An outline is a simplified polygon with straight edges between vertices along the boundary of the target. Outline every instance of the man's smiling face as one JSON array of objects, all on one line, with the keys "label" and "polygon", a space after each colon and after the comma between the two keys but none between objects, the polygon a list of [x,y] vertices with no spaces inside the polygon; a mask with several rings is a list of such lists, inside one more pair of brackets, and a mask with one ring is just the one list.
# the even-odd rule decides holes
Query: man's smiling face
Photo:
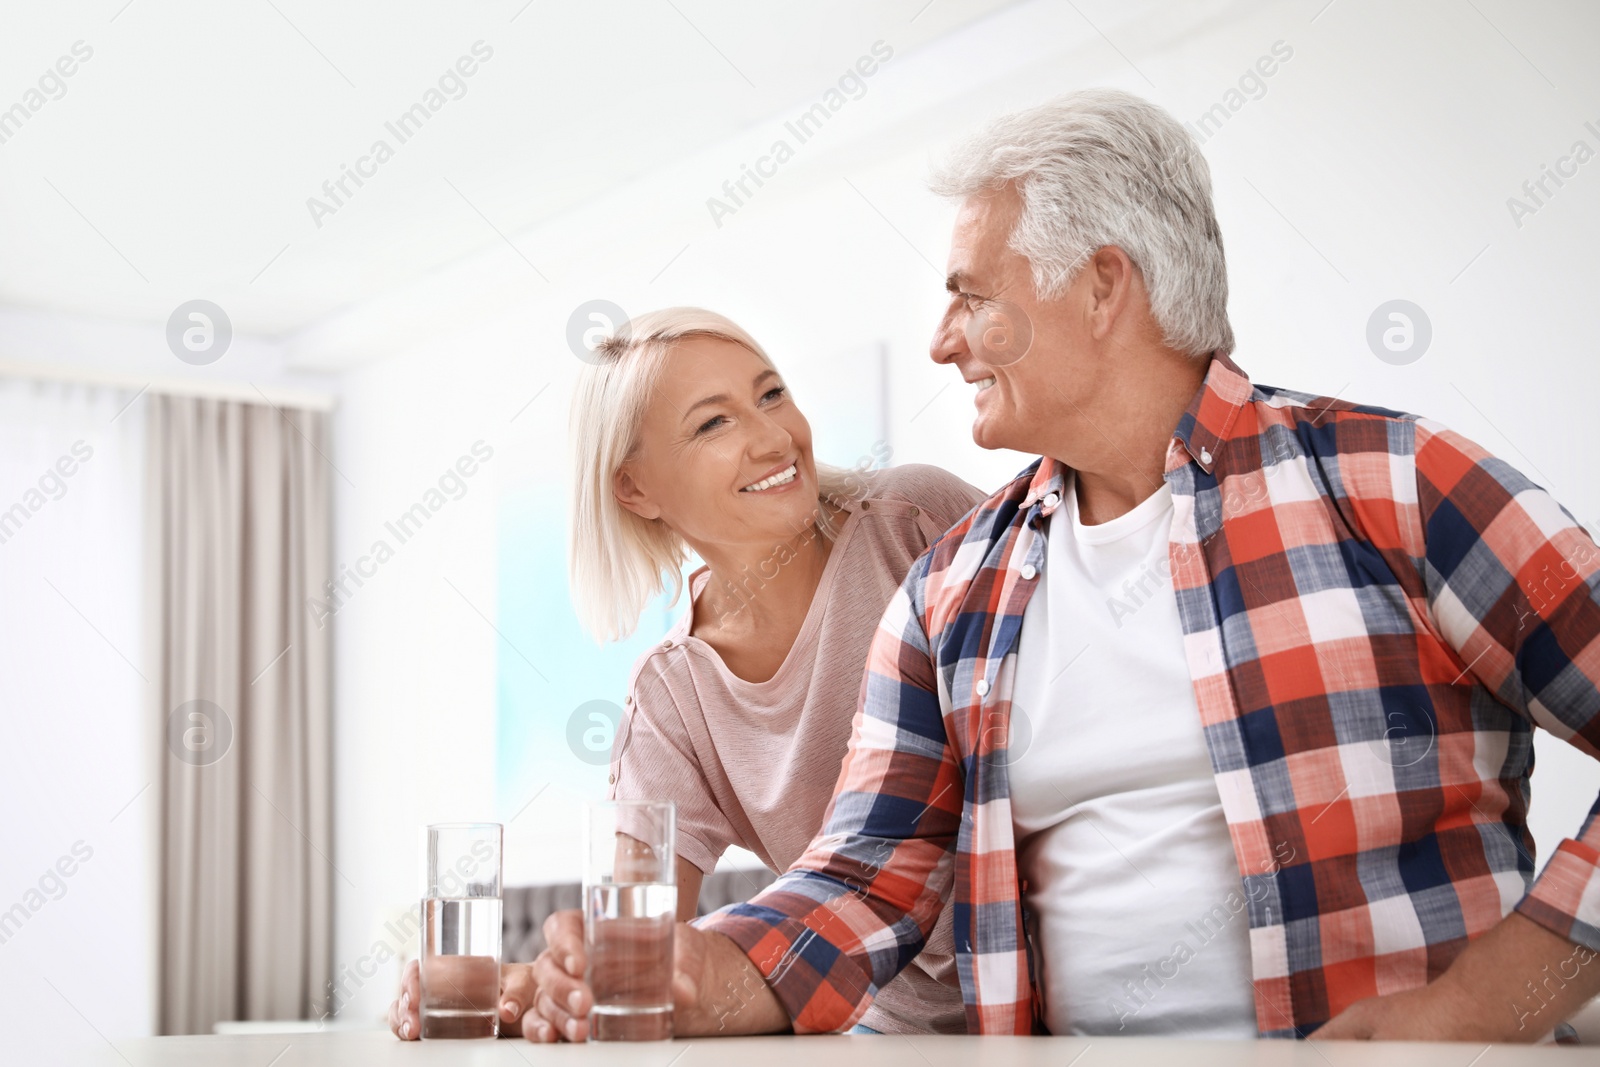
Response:
[{"label": "man's smiling face", "polygon": [[1007,246],[1009,237],[1023,205],[1017,193],[1010,187],[969,197],[960,206],[952,237],[947,285],[951,298],[931,344],[930,356],[937,362],[954,364],[967,382],[976,386],[973,440],[983,448],[1007,448],[1039,455],[1046,440],[1060,438],[1063,420],[1074,421],[1073,411],[1093,388],[1082,373],[1084,322],[1074,311],[1078,289],[1087,270],[1062,294],[1045,302],[1038,299],[1027,259]]}]

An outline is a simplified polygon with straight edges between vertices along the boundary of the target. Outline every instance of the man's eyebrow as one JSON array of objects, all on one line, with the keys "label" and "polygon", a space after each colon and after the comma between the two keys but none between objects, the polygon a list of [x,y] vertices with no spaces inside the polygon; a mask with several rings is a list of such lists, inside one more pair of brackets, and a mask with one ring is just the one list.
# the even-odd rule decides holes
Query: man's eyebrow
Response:
[{"label": "man's eyebrow", "polygon": [[946,279],[945,287],[948,292],[957,293],[965,290],[971,281],[962,271],[957,271],[949,274]]},{"label": "man's eyebrow", "polygon": [[[727,402],[728,398],[725,394],[720,393],[705,397],[689,406],[684,413],[682,421],[687,421],[692,413],[701,407]],[[767,368],[757,375],[752,383],[753,387],[759,386],[766,379],[779,376],[774,368]]]}]

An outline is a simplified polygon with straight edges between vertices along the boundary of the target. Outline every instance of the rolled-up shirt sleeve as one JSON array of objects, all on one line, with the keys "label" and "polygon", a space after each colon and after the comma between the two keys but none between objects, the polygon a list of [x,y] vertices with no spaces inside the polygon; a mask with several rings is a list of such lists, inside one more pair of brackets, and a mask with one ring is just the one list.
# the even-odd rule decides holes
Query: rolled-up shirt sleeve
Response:
[{"label": "rolled-up shirt sleeve", "polygon": [[916,957],[934,925],[953,882],[955,844],[962,816],[962,777],[947,736],[919,600],[928,558],[925,554],[915,565],[891,602],[874,636],[849,749],[821,831],[790,871],[750,901],[728,907],[696,921],[699,926],[729,936],[747,953],[785,1006],[796,1032],[835,1032],[858,1021],[878,991]]},{"label": "rolled-up shirt sleeve", "polygon": [[[1600,758],[1600,550],[1584,528],[1543,489],[1466,438],[1422,419],[1417,425],[1416,466],[1418,512],[1425,546],[1424,573],[1430,608],[1439,630],[1475,676],[1499,701],[1592,757]],[[1600,802],[1595,803],[1574,837],[1561,841],[1515,910],[1553,932],[1590,949],[1600,950]]]},{"label": "rolled-up shirt sleeve", "polygon": [[630,686],[629,700],[612,749],[610,799],[673,802],[676,808],[676,846],[678,854],[706,874],[712,872],[727,847],[741,840],[717,803],[698,760],[688,729],[666,682],[646,663],[636,672]]}]

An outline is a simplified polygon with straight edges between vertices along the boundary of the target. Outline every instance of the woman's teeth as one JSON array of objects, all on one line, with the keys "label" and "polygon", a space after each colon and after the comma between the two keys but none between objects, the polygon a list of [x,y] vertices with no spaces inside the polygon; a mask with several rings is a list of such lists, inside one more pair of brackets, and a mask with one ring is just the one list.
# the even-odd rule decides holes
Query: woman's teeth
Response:
[{"label": "woman's teeth", "polygon": [[996,380],[993,376],[979,380],[974,383],[978,392],[984,391],[992,387],[996,384]]},{"label": "woman's teeth", "polygon": [[796,465],[792,464],[782,471],[763,480],[743,488],[741,492],[756,492],[792,481],[797,475]]}]

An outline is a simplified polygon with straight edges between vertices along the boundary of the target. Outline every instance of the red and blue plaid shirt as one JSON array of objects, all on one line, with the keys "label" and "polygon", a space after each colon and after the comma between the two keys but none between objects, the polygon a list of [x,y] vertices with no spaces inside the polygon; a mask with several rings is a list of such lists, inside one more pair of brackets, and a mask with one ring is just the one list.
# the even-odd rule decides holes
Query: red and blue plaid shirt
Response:
[{"label": "red and blue plaid shirt", "polygon": [[[1262,1036],[1304,1036],[1359,999],[1424,986],[1512,909],[1588,949],[1600,949],[1600,803],[1534,881],[1534,844],[1526,828],[1534,724],[1600,757],[1600,554],[1588,534],[1548,493],[1470,441],[1424,418],[1255,385],[1228,358],[1217,356],[1169,444],[1164,468],[1174,501],[1169,553],[1188,666],[1248,906],[1257,1023]],[[1010,703],[1023,613],[1044,569],[1047,519],[1062,499],[1063,466],[1045,458],[977,507],[916,562],[883,618],[870,653],[853,739],[822,831],[792,870],[757,897],[700,921],[735,940],[760,968],[800,1031],[837,1031],[857,1021],[873,995],[917,954],[943,905],[951,905],[969,1032],[1029,1034],[1039,1027],[1007,781]]]}]

